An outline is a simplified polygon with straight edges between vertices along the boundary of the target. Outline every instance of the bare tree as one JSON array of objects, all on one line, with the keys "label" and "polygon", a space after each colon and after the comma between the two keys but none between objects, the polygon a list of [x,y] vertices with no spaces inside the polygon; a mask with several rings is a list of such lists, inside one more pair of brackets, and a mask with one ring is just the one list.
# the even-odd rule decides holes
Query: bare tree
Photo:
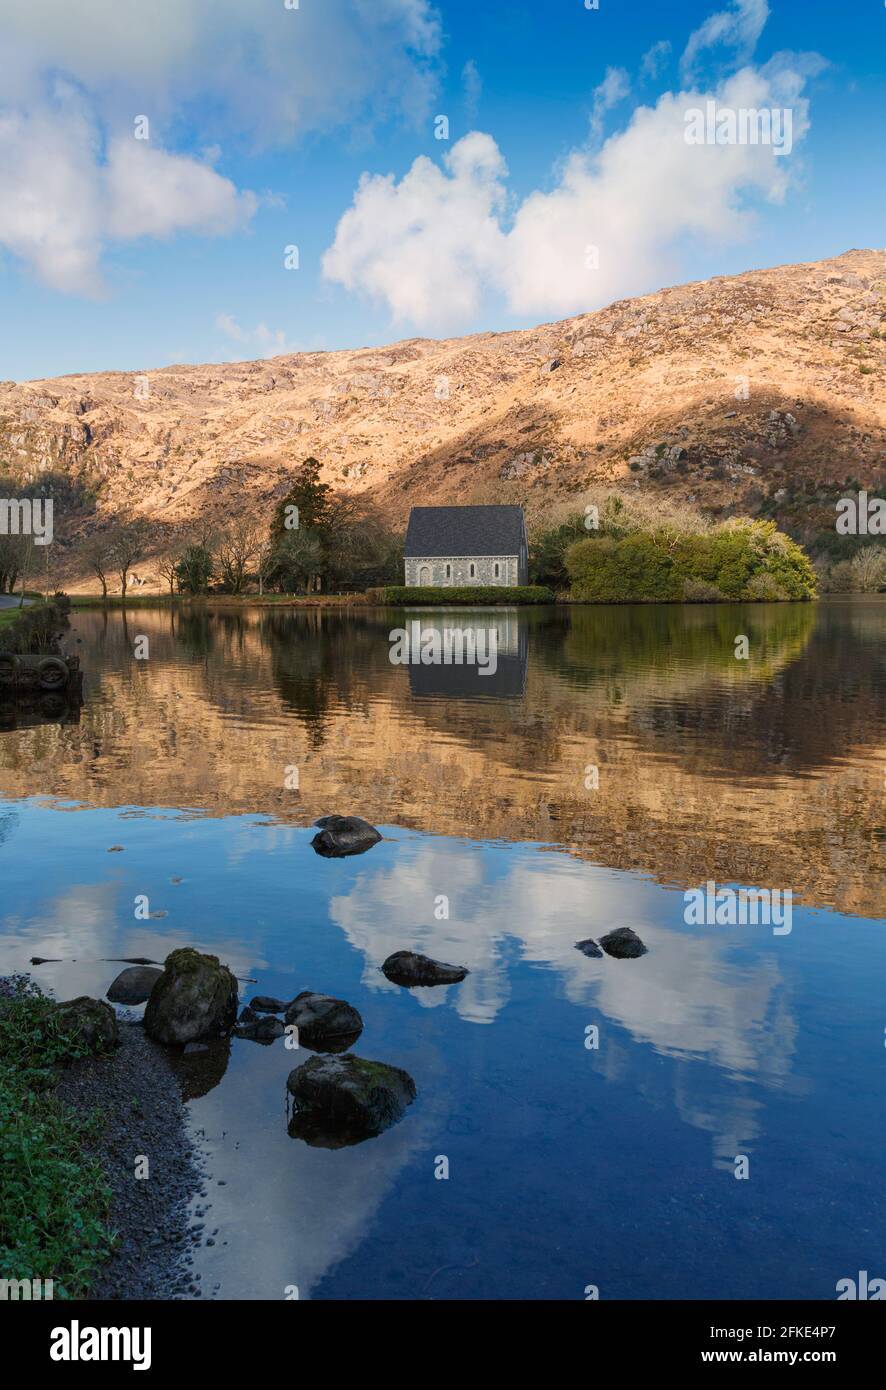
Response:
[{"label": "bare tree", "polygon": [[875,544],[864,547],[854,556],[851,563],[854,589],[859,592],[876,592],[886,585],[886,550]]},{"label": "bare tree", "polygon": [[89,568],[98,578],[102,588],[102,597],[107,598],[109,576],[113,573],[114,563],[114,536],[112,532],[96,533],[89,537],[82,548],[81,553]]},{"label": "bare tree", "polygon": [[216,557],[222,579],[227,589],[234,594],[241,594],[250,561],[255,557],[259,549],[259,539],[254,524],[245,518],[239,518],[231,523],[221,535],[217,544]]},{"label": "bare tree", "polygon": [[135,563],[144,556],[148,541],[148,525],[143,520],[137,519],[117,528],[113,542],[113,562],[121,582],[121,594],[124,601],[126,597],[129,573]]},{"label": "bare tree", "polygon": [[159,577],[168,583],[170,596],[174,595],[178,574],[178,566],[181,560],[181,555],[174,553],[162,560],[158,566]]}]

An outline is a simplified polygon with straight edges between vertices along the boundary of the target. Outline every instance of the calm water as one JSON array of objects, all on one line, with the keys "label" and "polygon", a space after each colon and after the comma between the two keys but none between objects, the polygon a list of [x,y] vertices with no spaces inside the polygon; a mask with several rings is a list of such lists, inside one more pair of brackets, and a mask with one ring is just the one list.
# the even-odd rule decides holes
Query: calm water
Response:
[{"label": "calm water", "polygon": [[[365,1018],[357,1053],[407,1068],[419,1092],[402,1123],[380,1137],[341,1151],[312,1148],[287,1134],[285,1077],[310,1054],[238,1040],[181,1069],[192,1126],[209,1156],[212,1246],[197,1257],[205,1289],[223,1298],[279,1298],[295,1283],[302,1298],[580,1298],[595,1284],[603,1297],[833,1298],[840,1277],[886,1276],[886,1125],[884,815],[886,759],[886,602],[836,599],[816,606],[566,610],[474,617],[498,625],[498,671],[391,665],[388,632],[413,615],[140,610],[74,617],[88,688],[79,720],[0,729],[0,973],[26,968],[31,955],[67,958],[33,973],[61,997],[104,993],[119,967],[101,957],[164,956],[184,943],[217,953],[243,978],[242,996],[320,991],[348,998]],[[708,881],[794,890],[792,932],[778,937],[764,926],[687,927],[682,890]],[[310,850],[311,821],[327,812],[358,812],[383,829],[385,840],[357,859],[323,861]],[[461,986],[410,992],[387,983],[377,966],[395,949],[415,948],[471,968]],[[650,950],[641,960],[587,960],[573,943],[620,925],[633,926]],[[163,916],[134,920],[136,894]],[[748,1156],[749,1180],[734,1178],[736,1155]],[[749,637],[749,660],[734,657],[736,635]],[[149,638],[148,660],[133,659],[136,638]],[[440,1155],[449,1159],[449,1180],[434,1178]],[[448,921],[434,915],[440,894],[449,898]],[[589,1024],[599,1029],[599,1048],[585,1047]]]}]

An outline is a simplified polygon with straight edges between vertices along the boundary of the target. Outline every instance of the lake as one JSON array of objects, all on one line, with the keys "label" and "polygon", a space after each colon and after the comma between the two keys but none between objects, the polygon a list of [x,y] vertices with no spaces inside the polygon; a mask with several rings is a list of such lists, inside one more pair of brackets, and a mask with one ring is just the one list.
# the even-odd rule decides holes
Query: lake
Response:
[{"label": "lake", "polygon": [[[314,990],[348,999],[365,1019],[356,1053],[407,1069],[418,1095],[398,1125],[365,1143],[329,1150],[289,1136],[285,1079],[311,1053],[236,1039],[182,1070],[191,1128],[207,1158],[214,1243],[195,1254],[205,1291],[221,1298],[343,1299],[584,1299],[593,1287],[601,1298],[833,1299],[840,1278],[886,1274],[886,1035],[883,847],[886,822],[886,601],[837,597],[817,604],[404,612],[166,607],[74,612],[70,640],[87,674],[80,718],[0,728],[0,974],[27,969],[31,956],[64,958],[32,971],[59,998],[104,993],[119,968],[106,957],[163,957],[182,944],[215,953],[242,978],[241,999]],[[495,629],[496,668],[392,663],[391,632],[416,620],[426,628]],[[687,922],[686,891],[707,885],[792,891],[791,927]],[[327,813],[357,813],[378,826],[385,838],[360,857],[326,860],[311,850],[312,821]],[[408,991],[389,983],[378,966],[394,950],[413,949],[470,968],[461,985]],[[574,943],[630,926],[649,949],[640,959],[587,958]],[[158,916],[136,918],[139,898]]]}]

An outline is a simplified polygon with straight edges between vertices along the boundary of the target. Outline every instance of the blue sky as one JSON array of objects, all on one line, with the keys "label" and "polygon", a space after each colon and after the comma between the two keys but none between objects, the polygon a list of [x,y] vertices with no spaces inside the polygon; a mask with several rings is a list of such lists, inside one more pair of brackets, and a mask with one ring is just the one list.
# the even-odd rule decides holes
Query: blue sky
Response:
[{"label": "blue sky", "polygon": [[[822,0],[696,0],[667,5],[608,0],[587,11],[583,1],[342,0],[166,0],[83,0],[75,7],[62,0],[0,0],[0,378],[19,380],[74,371],[121,370],[383,343],[402,337],[500,329],[560,318],[669,283],[882,245],[886,198],[882,132],[886,6],[873,0],[837,6]],[[681,135],[687,107],[707,96],[723,105],[792,110],[793,147],[779,158],[770,148],[689,148]],[[449,118],[449,139],[434,138],[439,115]],[[298,246],[298,270],[284,266],[289,246]]]}]

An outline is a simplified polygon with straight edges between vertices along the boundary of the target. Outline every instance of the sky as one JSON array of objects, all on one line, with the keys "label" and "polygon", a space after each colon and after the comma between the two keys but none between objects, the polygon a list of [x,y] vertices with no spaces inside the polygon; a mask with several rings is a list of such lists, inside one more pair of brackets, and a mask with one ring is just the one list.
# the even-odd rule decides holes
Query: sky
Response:
[{"label": "sky", "polygon": [[[883,114],[886,109],[886,5],[880,0],[673,0],[534,0],[151,0],[0,0],[0,379],[17,380],[99,370],[134,372],[177,363],[218,362],[531,326],[672,284],[886,244]],[[712,100],[716,111],[776,112],[771,143],[691,142],[688,122]]]}]

